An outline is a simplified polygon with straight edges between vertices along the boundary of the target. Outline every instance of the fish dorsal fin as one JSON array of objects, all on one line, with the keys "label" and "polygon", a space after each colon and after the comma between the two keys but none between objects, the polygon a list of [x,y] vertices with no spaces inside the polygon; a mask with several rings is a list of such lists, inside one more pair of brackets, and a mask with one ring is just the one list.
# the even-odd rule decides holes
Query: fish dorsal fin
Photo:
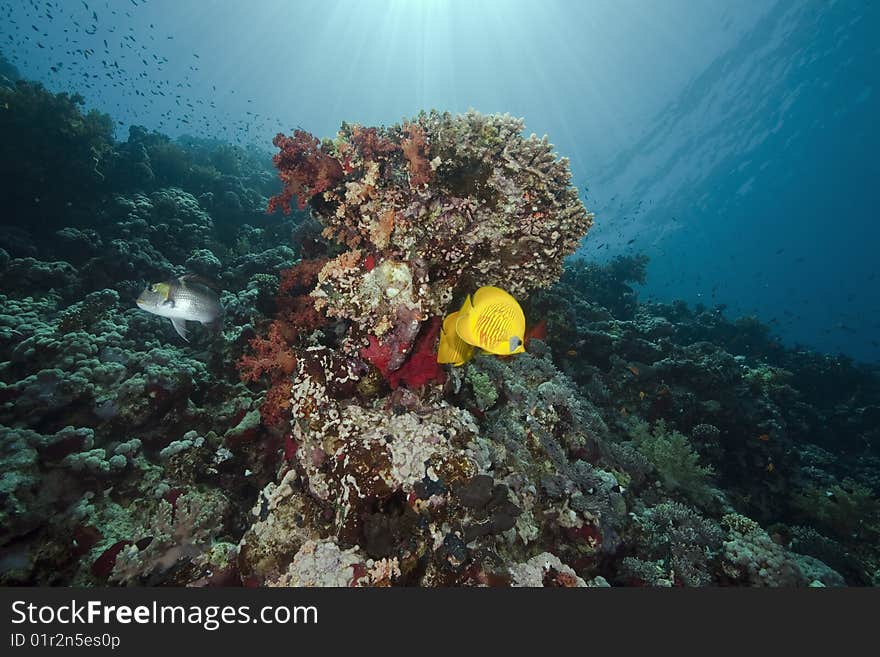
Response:
[{"label": "fish dorsal fin", "polygon": [[512,316],[516,325],[522,324],[522,332],[524,332],[525,326],[525,317],[519,302],[508,292],[500,288],[492,286],[487,286],[480,288],[474,295],[472,305],[478,308],[481,306],[492,303],[500,304],[514,309]]},{"label": "fish dorsal fin", "polygon": [[455,330],[455,326],[459,315],[459,311],[455,311],[446,317],[443,322],[441,328],[441,334],[444,336],[452,337],[456,335]]},{"label": "fish dorsal fin", "polygon": [[458,335],[456,331],[456,326],[459,315],[458,310],[445,318],[441,330],[441,335],[437,360],[438,363],[451,363],[456,366],[460,366],[472,358],[473,351],[473,347],[462,340]]},{"label": "fish dorsal fin", "polygon": [[187,332],[186,323],[184,319],[178,318],[169,318],[175,330],[181,338],[182,337],[185,341],[189,341],[187,337]]},{"label": "fish dorsal fin", "polygon": [[460,317],[465,314],[473,310],[473,302],[469,293],[465,298],[459,311],[458,312]]},{"label": "fish dorsal fin", "polygon": [[483,286],[476,291],[473,296],[472,304],[477,307],[488,302],[506,300],[513,298],[507,292],[500,288],[493,286]]},{"label": "fish dorsal fin", "polygon": [[474,308],[469,294],[459,312],[458,317],[455,323],[455,329],[458,336],[465,342],[473,346],[479,346],[474,334],[473,327],[473,315],[475,315]]},{"label": "fish dorsal fin", "polygon": [[210,279],[196,274],[188,273],[180,277],[179,278],[180,283],[186,285],[200,285],[208,288],[214,291],[218,291],[221,289],[218,283]]}]

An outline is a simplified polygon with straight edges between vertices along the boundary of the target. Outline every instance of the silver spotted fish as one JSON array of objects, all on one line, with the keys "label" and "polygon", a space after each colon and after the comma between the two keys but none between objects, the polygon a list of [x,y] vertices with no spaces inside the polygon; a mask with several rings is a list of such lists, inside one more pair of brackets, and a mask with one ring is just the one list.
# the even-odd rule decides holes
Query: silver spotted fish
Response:
[{"label": "silver spotted fish", "polygon": [[156,283],[147,286],[137,299],[137,307],[156,315],[169,318],[175,330],[183,339],[188,341],[186,321],[197,321],[204,325],[216,325],[222,314],[222,309],[217,294],[207,285],[199,281],[198,277],[187,275],[166,282]]}]

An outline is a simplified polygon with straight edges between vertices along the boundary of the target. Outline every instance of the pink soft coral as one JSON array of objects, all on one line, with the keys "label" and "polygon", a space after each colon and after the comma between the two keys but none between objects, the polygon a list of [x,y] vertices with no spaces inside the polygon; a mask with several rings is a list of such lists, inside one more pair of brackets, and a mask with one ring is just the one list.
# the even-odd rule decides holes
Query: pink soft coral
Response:
[{"label": "pink soft coral", "polygon": [[272,322],[265,337],[258,336],[249,341],[252,353],[243,355],[237,363],[241,379],[248,382],[254,382],[267,377],[270,385],[260,410],[263,423],[267,426],[279,426],[289,419],[289,404],[291,377],[296,368],[297,360],[293,347],[300,341],[300,336],[308,333],[326,323],[326,317],[315,309],[313,299],[306,292],[314,286],[317,275],[326,260],[306,260],[293,267],[282,272],[277,300],[279,310],[277,319]]},{"label": "pink soft coral", "polygon": [[351,140],[352,144],[357,148],[365,161],[370,161],[382,157],[399,149],[400,147],[389,139],[379,135],[377,128],[373,127],[365,128],[361,126],[356,126],[352,128]]}]

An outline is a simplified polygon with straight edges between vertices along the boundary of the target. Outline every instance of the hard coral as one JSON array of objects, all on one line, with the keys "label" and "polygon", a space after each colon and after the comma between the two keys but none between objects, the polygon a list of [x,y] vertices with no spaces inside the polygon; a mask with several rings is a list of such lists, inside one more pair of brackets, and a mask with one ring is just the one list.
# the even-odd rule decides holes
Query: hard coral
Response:
[{"label": "hard coral", "polygon": [[[312,205],[317,218],[325,227],[324,235],[374,256],[377,264],[390,257],[426,274],[424,285],[418,290],[417,301],[434,315],[444,313],[451,291],[466,281],[469,285],[502,284],[514,294],[549,285],[559,276],[563,257],[574,251],[593,219],[578,199],[565,158],[558,160],[546,138],[522,137],[523,121],[511,117],[470,112],[462,116],[433,112],[379,133],[357,126],[343,125],[330,154],[329,147],[318,148],[318,140],[298,130],[293,139],[281,136],[275,139],[282,151],[275,157],[286,186],[282,195],[272,200],[270,210],[298,195],[301,203],[322,191],[322,203]],[[356,310],[348,299],[361,286],[357,276],[338,285],[344,293],[335,314],[346,317]],[[381,168],[375,160],[381,153],[385,163]]]},{"label": "hard coral", "polygon": [[[480,581],[480,567],[468,568],[469,544],[478,541],[502,550],[511,541],[525,545],[541,536],[578,535],[577,545],[560,555],[586,563],[614,550],[625,509],[615,476],[583,462],[570,463],[566,450],[577,452],[604,427],[571,401],[565,384],[550,380],[557,374],[547,360],[530,361],[506,378],[514,382],[538,377],[534,395],[528,386],[491,381],[509,413],[481,443],[472,414],[442,398],[445,373],[435,360],[441,322],[456,294],[484,284],[500,284],[518,296],[552,283],[560,275],[562,259],[575,248],[592,221],[571,184],[567,161],[557,158],[547,140],[522,136],[523,123],[508,116],[452,115],[433,112],[387,129],[343,125],[336,139],[322,146],[306,133],[275,139],[282,151],[275,159],[286,188],[269,206],[287,208],[293,195],[310,203],[312,214],[324,227],[322,234],[345,249],[322,266],[309,298],[293,273],[282,276],[280,318],[310,307],[337,321],[336,330],[314,335],[310,345],[293,343],[297,365],[291,376],[289,411],[293,421],[284,452],[303,484],[268,514],[281,518],[297,505],[315,507],[301,522],[314,542],[299,541],[301,564],[311,571],[319,551],[332,564],[358,546],[381,563],[374,584],[411,576],[436,585]],[[510,468],[511,486],[483,475],[485,495],[465,494],[473,506],[448,529],[445,508],[462,512],[452,490],[471,490],[466,482],[488,469],[503,470],[501,461]],[[245,568],[280,582],[314,581],[290,570],[264,567],[252,558],[270,544],[254,535],[254,544],[243,551]],[[577,584],[577,578],[560,565],[541,578],[553,585]],[[369,564],[357,556],[345,581],[364,583]],[[540,464],[526,478],[512,466],[532,459],[530,450],[541,451]],[[546,483],[554,491],[534,513],[536,487]],[[552,464],[557,476],[549,483],[544,476]],[[274,333],[267,340],[278,343],[284,337]]]},{"label": "hard coral", "polygon": [[445,314],[456,290],[487,284],[500,284],[516,295],[551,284],[560,274],[562,259],[574,250],[593,220],[572,188],[567,160],[557,158],[546,139],[522,138],[523,121],[506,116],[469,113],[460,117],[434,112],[421,114],[412,121],[383,130],[344,125],[332,146],[319,147],[316,139],[298,131],[291,140],[282,136],[275,139],[282,150],[275,158],[286,184],[285,192],[272,203],[272,207],[296,194],[302,202],[322,190],[321,201],[312,203],[313,214],[324,226],[323,234],[350,248],[322,268],[317,288],[312,292],[317,307],[331,317],[353,321],[352,344],[386,374],[402,367],[426,318]]}]

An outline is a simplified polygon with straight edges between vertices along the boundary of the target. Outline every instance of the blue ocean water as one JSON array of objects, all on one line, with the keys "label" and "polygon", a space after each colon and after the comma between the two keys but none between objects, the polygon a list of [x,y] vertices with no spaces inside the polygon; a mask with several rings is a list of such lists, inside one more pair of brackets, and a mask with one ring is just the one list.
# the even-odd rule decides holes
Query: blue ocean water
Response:
[{"label": "blue ocean water", "polygon": [[559,152],[571,157],[574,178],[597,220],[581,251],[599,262],[630,251],[651,256],[644,297],[725,306],[730,317],[752,314],[769,323],[784,341],[873,362],[880,358],[880,305],[877,294],[878,198],[877,63],[877,3],[764,0],[749,2],[564,2],[429,0],[179,2],[174,0],[58,1],[15,0],[4,4],[0,48],[27,78],[41,81],[52,91],[75,91],[85,96],[86,106],[110,113],[123,140],[130,124],[139,124],[175,137],[187,133],[269,148],[273,134],[300,126],[317,135],[332,136],[343,120],[386,125],[431,107],[452,111],[508,112],[525,118],[527,130],[550,135]]}]

